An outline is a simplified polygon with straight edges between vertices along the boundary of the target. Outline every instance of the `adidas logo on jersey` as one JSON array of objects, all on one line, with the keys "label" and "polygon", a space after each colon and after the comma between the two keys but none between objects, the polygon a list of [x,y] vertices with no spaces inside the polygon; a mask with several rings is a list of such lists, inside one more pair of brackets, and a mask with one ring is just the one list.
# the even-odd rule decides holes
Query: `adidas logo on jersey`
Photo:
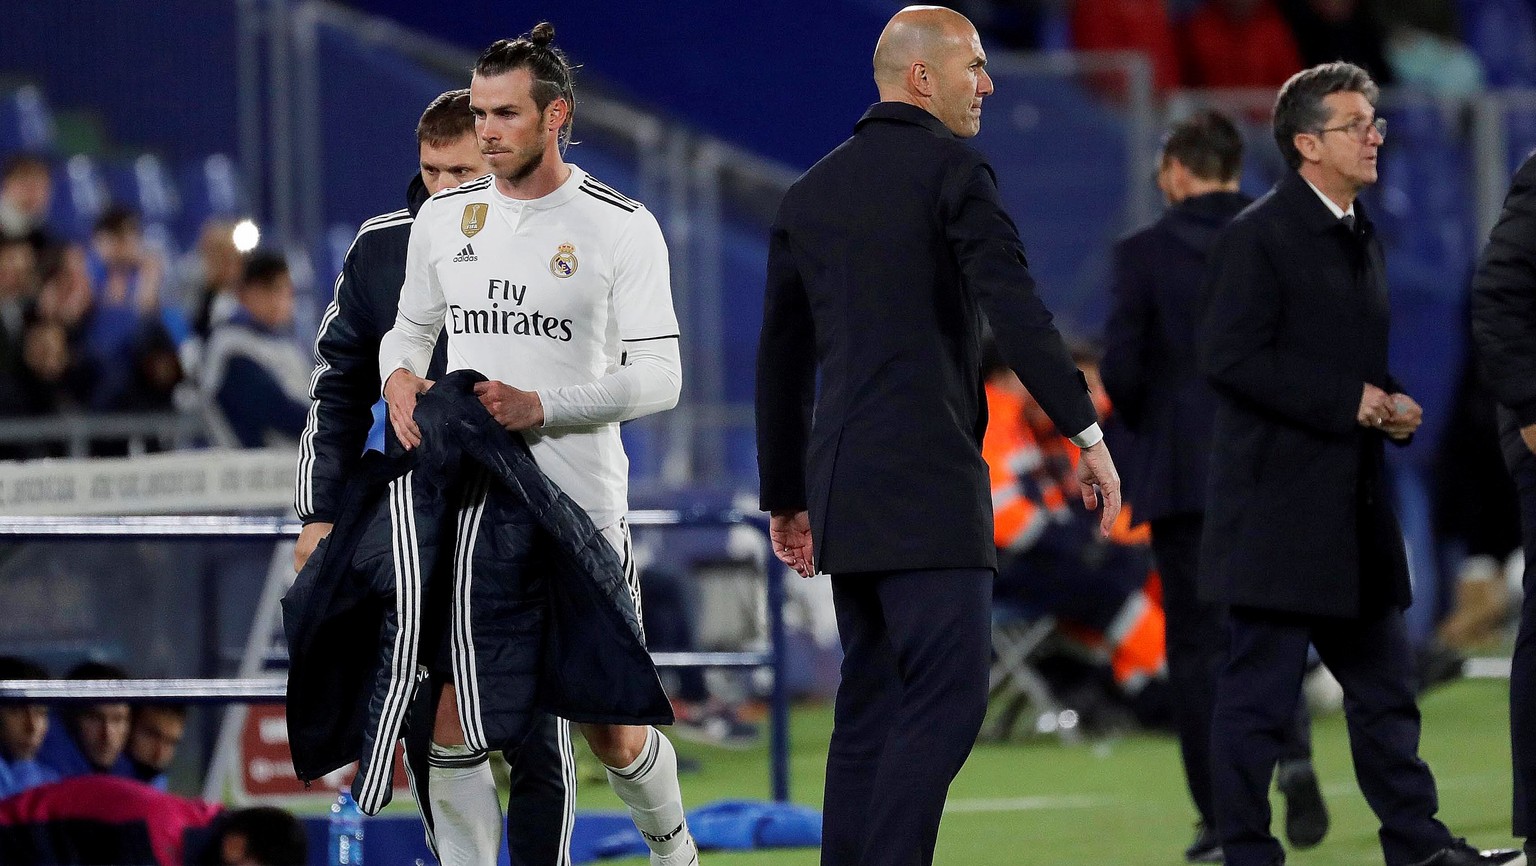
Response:
[{"label": "adidas logo on jersey", "polygon": [[468,244],[451,260],[456,263],[463,262],[472,262],[479,261],[473,250],[472,244]]}]

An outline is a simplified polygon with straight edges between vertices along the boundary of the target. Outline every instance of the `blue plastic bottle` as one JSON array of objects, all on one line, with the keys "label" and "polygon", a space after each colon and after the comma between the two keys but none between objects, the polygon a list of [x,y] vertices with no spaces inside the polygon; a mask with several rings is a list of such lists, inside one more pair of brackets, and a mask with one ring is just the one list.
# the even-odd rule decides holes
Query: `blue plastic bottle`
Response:
[{"label": "blue plastic bottle", "polygon": [[363,815],[348,789],[342,789],[330,809],[328,857],[329,866],[363,866]]}]

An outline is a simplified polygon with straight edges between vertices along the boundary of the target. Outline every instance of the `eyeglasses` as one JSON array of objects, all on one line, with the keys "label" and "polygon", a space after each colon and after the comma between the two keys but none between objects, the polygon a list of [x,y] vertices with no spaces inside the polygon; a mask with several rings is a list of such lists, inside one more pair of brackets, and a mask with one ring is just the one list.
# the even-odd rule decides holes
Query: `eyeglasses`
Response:
[{"label": "eyeglasses", "polygon": [[1359,142],[1364,142],[1368,140],[1370,130],[1373,129],[1385,140],[1388,124],[1387,119],[1379,117],[1372,120],[1358,119],[1347,125],[1343,126],[1319,129],[1315,133],[1320,136],[1328,132],[1339,131],[1344,132]]}]

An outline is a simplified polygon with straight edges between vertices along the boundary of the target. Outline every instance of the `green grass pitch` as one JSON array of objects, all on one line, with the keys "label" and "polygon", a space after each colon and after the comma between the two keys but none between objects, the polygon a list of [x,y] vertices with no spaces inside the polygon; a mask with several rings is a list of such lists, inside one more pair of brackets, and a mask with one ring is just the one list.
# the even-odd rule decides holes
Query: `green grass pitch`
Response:
[{"label": "green grass pitch", "polygon": [[[1176,744],[1171,737],[1140,735],[1067,747],[1045,738],[1015,744],[979,746],[952,787],[935,863],[971,866],[1063,866],[1086,863],[1120,866],[1178,866],[1191,835],[1193,814],[1179,768]],[[1424,722],[1421,752],[1440,780],[1441,817],[1450,828],[1480,847],[1509,846],[1510,784],[1506,681],[1468,681],[1438,689],[1421,700]],[[1354,782],[1342,714],[1318,718],[1314,733],[1315,761],[1333,821],[1329,836],[1315,849],[1287,854],[1291,866],[1362,866],[1381,863],[1373,818]],[[734,798],[767,798],[766,748],[735,752],[678,742],[680,755],[698,762],[699,770],[682,777],[685,800],[690,805]],[[793,717],[792,798],[819,807],[831,713],[827,706],[798,707]],[[707,866],[810,866],[818,862],[817,852],[807,849],[736,854],[706,853]],[[583,776],[579,808],[615,810],[622,808],[606,785]],[[607,862],[635,866],[646,861],[633,858]],[[589,771],[594,761],[578,747]]]}]

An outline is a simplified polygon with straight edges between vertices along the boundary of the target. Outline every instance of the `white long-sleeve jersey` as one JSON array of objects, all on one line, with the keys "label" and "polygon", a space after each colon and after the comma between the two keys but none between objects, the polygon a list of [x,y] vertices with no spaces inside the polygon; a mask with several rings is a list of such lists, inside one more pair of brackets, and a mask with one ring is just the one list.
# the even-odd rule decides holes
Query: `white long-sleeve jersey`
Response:
[{"label": "white long-sleeve jersey", "polygon": [[540,468],[604,529],[627,512],[628,463],[619,434],[619,422],[674,407],[682,388],[678,328],[671,297],[667,248],[656,219],[647,209],[571,165],[571,176],[554,192],[535,200],[514,200],[499,193],[490,175],[438,194],[425,202],[412,226],[397,319],[380,346],[381,382],[400,367],[423,376],[438,334],[446,329],[448,370],[475,369],[493,380],[538,393],[546,416],[543,427],[523,433]]}]

